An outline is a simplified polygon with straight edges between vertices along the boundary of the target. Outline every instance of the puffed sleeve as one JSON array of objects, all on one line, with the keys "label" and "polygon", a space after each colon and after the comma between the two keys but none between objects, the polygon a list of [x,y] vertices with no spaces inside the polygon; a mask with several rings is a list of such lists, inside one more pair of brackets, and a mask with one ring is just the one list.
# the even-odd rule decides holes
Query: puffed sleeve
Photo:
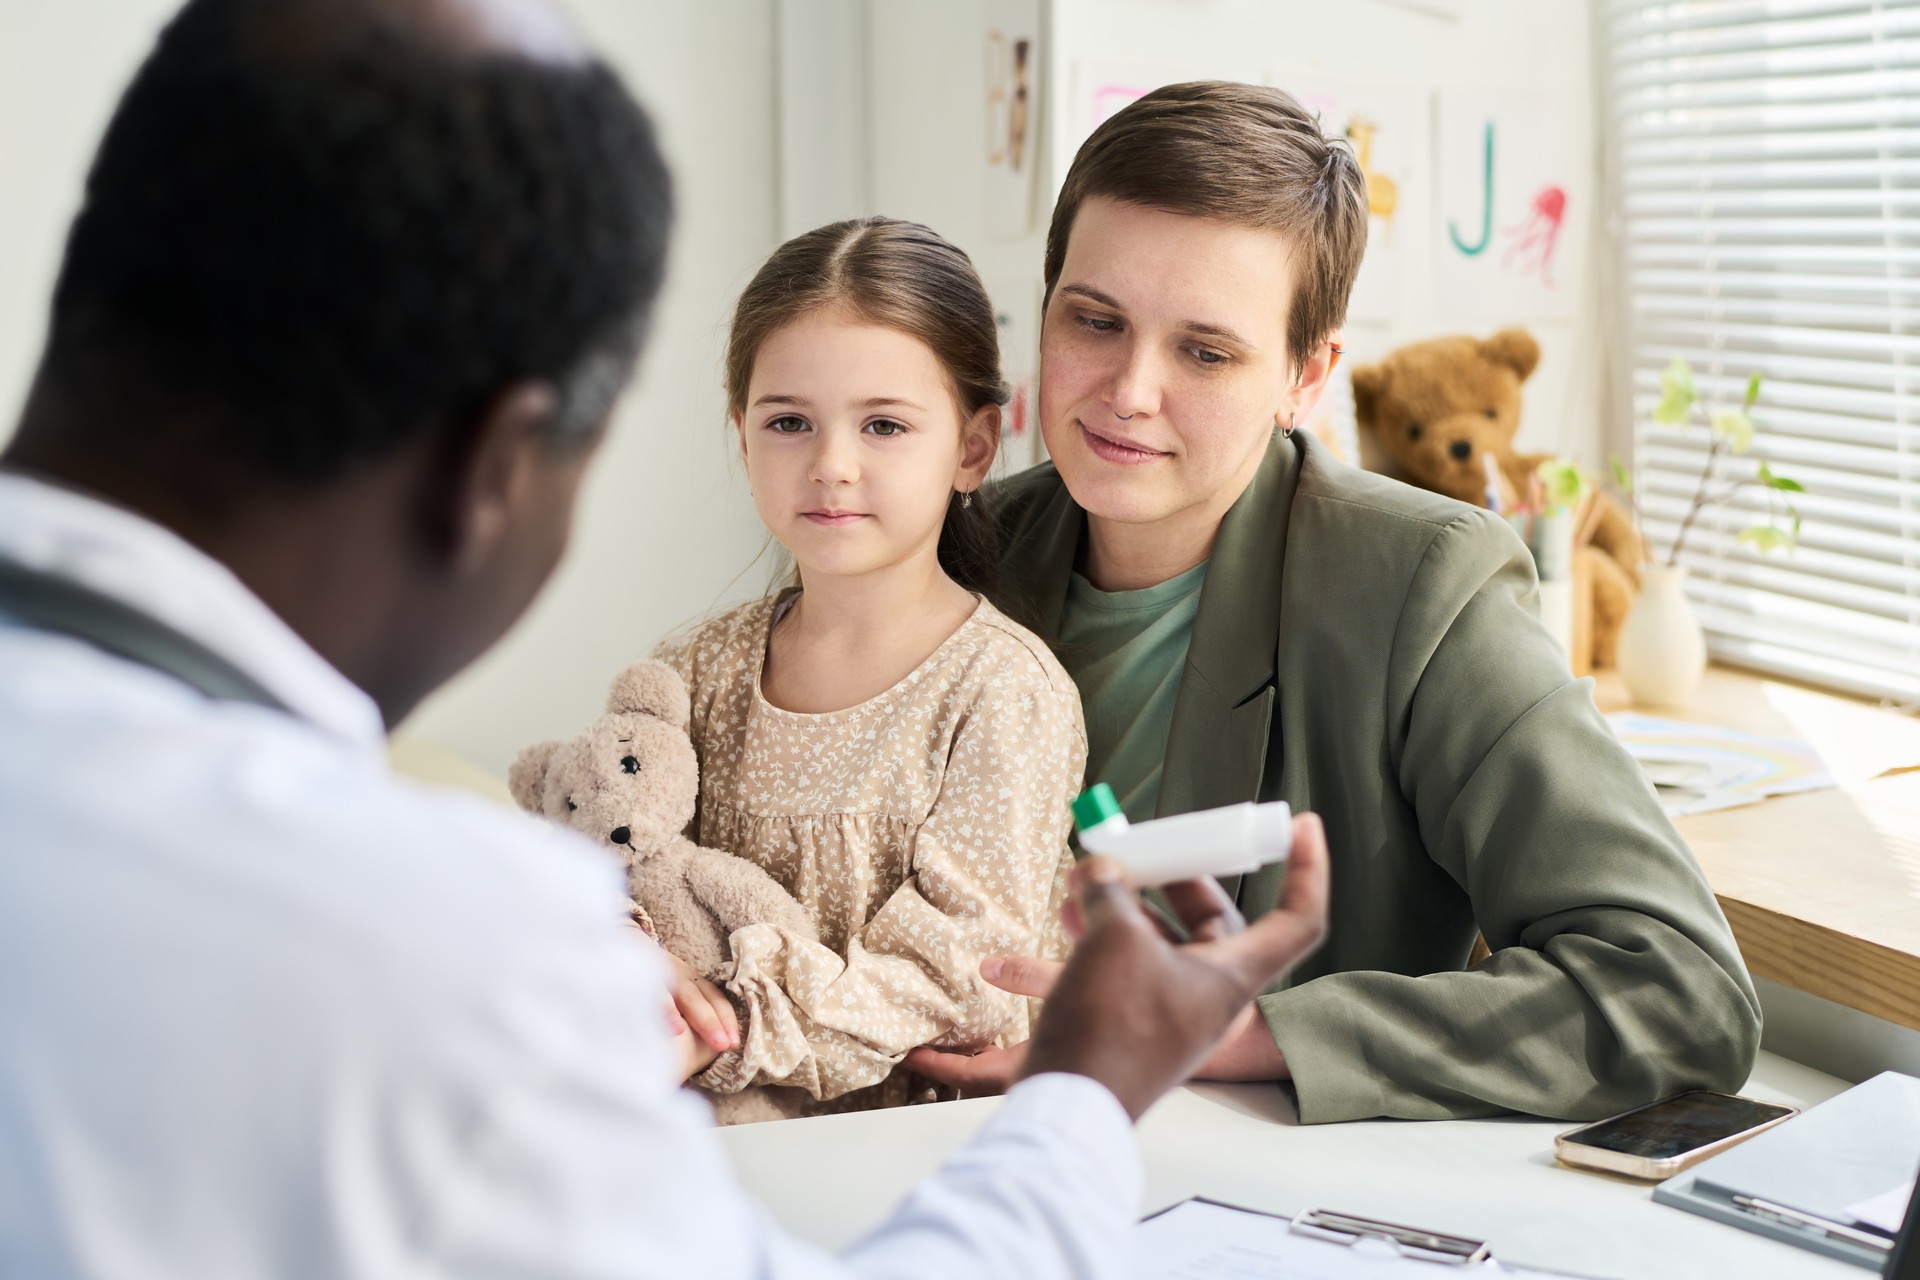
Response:
[{"label": "puffed sleeve", "polygon": [[1071,859],[1066,843],[1072,798],[1082,779],[1086,748],[1077,692],[1065,682],[987,700],[959,724],[936,800],[914,839],[910,875],[848,944],[845,958],[817,942],[785,936],[775,926],[755,924],[732,934],[733,967],[726,985],[745,1012],[742,1049],[722,1056],[697,1082],[724,1093],[763,1083],[798,1087],[823,1100],[880,1082],[909,1050],[920,1045],[969,1050],[1026,1039],[1033,1003],[991,987],[978,974],[980,960],[996,954],[1063,955],[1066,947],[1057,916]]}]

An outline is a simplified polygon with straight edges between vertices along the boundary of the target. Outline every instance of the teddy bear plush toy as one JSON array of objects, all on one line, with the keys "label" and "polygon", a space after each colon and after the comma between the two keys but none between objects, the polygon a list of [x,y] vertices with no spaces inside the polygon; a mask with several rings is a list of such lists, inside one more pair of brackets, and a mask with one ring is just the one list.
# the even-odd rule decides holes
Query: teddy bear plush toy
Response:
[{"label": "teddy bear plush toy", "polygon": [[[734,855],[698,846],[682,834],[696,810],[699,766],[688,733],[690,702],[681,678],[664,663],[640,660],[614,677],[604,713],[567,741],[546,740],[523,749],[509,771],[509,787],[519,806],[571,827],[606,845],[626,862],[636,921],[668,951],[704,976],[714,979],[730,960],[729,939],[737,928],[768,922],[793,935],[817,941],[816,927],[804,909],[763,868]],[[721,1123],[777,1118],[789,1113],[765,1091],[752,1089],[736,1094],[709,1094]]]},{"label": "teddy bear plush toy", "polygon": [[[1383,470],[1407,482],[1476,505],[1485,505],[1490,482],[1486,459],[1491,457],[1498,470],[1498,487],[1508,504],[1527,499],[1536,469],[1549,455],[1518,454],[1512,443],[1519,424],[1522,384],[1538,364],[1541,349],[1525,330],[1506,329],[1487,338],[1445,337],[1398,348],[1377,365],[1356,367],[1351,374],[1357,425],[1384,460]],[[1575,633],[1591,637],[1583,652],[1570,655],[1575,672],[1613,665],[1619,631],[1638,590],[1642,543],[1627,512],[1610,496],[1596,490],[1574,519],[1587,536],[1575,552],[1574,577],[1586,594],[1575,606],[1591,621]]]}]

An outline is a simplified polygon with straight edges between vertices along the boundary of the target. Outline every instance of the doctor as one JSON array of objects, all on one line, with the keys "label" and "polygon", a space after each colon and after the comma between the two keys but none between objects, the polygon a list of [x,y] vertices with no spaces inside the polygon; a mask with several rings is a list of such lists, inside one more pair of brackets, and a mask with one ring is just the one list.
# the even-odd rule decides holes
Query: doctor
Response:
[{"label": "doctor", "polygon": [[523,610],[563,552],[577,489],[639,348],[664,265],[669,185],[647,121],[614,76],[535,0],[192,0],[166,30],[110,122],[69,240],[38,375],[0,470],[0,1274],[37,1277],[391,1275],[761,1277],[852,1275],[1107,1276],[1122,1274],[1141,1176],[1129,1122],[1198,1063],[1254,991],[1312,947],[1324,925],[1325,849],[1314,819],[1300,820],[1286,901],[1252,929],[1210,884],[1173,894],[1197,942],[1169,945],[1110,866],[1082,867],[1075,892],[1082,935],[1002,1111],[877,1232],[836,1261],[780,1233],[733,1181],[699,1104],[673,1088],[657,955],[622,923],[619,872],[601,850],[535,821],[394,779],[383,765],[382,730],[491,644]]}]

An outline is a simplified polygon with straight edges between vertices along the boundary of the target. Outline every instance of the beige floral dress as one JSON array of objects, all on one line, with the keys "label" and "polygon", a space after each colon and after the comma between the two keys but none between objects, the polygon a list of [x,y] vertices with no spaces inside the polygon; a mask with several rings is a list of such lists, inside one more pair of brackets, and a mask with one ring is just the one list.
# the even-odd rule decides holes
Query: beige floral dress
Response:
[{"label": "beige floral dress", "polygon": [[693,838],[756,862],[793,894],[817,924],[819,942],[790,936],[768,923],[738,929],[731,938],[732,963],[720,975],[743,1015],[743,1047],[722,1056],[694,1082],[723,1094],[758,1085],[785,1086],[801,1112],[895,1105],[914,1099],[916,1083],[894,1067],[916,1045],[969,1050],[1026,1040],[1037,1003],[1001,992],[978,977],[979,960],[994,954],[1063,955],[1067,947],[1058,916],[1065,889],[1070,802],[1081,783],[1087,746],[1077,690],[1042,642],[984,602],[923,664],[892,688],[852,708],[824,714],[789,713],[764,699],[760,681],[769,633],[784,601],[771,596],[733,610],[663,644],[655,654],[681,673],[692,695],[691,735],[703,770]]}]

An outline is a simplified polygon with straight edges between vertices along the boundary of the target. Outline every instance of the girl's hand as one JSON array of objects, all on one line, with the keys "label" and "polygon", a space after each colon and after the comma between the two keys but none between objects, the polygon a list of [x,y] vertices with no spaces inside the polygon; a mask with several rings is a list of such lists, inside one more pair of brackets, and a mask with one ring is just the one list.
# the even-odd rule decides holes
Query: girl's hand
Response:
[{"label": "girl's hand", "polygon": [[669,953],[664,953],[670,967],[668,986],[675,1010],[693,1036],[711,1050],[708,1062],[716,1055],[740,1047],[741,1040],[737,1014],[731,1001],[724,991]]},{"label": "girl's hand", "polygon": [[673,1039],[671,1054],[677,1065],[678,1074],[677,1079],[683,1083],[704,1070],[719,1056],[719,1052],[683,1025],[681,1030]]}]

